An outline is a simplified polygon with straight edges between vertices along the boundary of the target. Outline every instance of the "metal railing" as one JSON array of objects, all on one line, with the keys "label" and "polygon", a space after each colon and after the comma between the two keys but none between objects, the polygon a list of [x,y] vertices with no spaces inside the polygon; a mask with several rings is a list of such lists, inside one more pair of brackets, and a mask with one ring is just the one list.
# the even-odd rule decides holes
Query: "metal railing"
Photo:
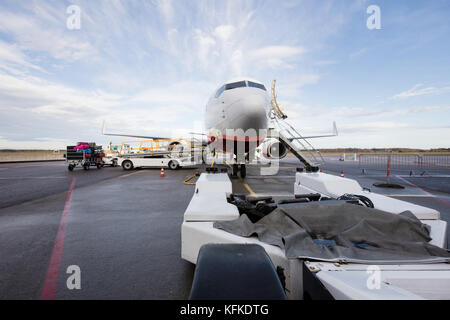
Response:
[{"label": "metal railing", "polygon": [[310,142],[304,138],[302,136],[298,131],[285,120],[283,119],[274,118],[274,122],[277,126],[279,133],[287,138],[295,149],[303,156],[316,166],[325,163],[325,162],[320,152],[314,148]]},{"label": "metal railing", "polygon": [[181,138],[177,139],[170,139],[148,140],[126,141],[122,143],[119,153],[121,155],[155,155],[178,154],[183,155],[190,154],[197,146],[192,144],[189,140]]},{"label": "metal railing", "polygon": [[383,154],[359,154],[359,167],[363,169],[382,170],[386,170],[389,163],[390,169],[409,171],[435,171],[450,170],[450,154],[393,154],[385,153]]}]

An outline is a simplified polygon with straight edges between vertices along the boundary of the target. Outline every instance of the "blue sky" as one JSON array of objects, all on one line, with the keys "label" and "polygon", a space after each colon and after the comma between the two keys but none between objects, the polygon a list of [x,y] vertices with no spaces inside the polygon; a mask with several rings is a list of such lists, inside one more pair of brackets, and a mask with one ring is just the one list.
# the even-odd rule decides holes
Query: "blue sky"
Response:
[{"label": "blue sky", "polygon": [[[106,119],[108,131],[177,137],[193,130],[202,130],[203,111],[208,98],[220,83],[237,76],[248,76],[263,81],[268,88],[274,78],[278,83],[278,99],[288,114],[290,122],[306,135],[331,132],[332,120],[337,122],[341,136],[313,141],[315,147],[412,147],[423,148],[450,147],[450,2],[445,0],[423,1],[400,0],[396,1],[289,1],[238,0],[222,1],[160,1],[156,0],[100,1],[31,1],[1,0],[0,5],[0,148],[59,148],[77,141],[119,142],[123,139],[100,136],[101,122]],[[70,30],[66,27],[67,7],[74,4],[81,8],[81,30]],[[381,30],[369,30],[365,23],[370,15],[366,11],[369,5],[379,5],[381,12]]]}]

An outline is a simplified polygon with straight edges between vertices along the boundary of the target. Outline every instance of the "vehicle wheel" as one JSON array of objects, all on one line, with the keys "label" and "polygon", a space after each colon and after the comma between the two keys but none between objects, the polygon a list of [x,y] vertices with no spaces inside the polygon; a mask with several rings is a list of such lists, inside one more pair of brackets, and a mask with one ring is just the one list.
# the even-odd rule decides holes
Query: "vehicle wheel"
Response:
[{"label": "vehicle wheel", "polygon": [[100,169],[104,166],[101,164],[97,164],[96,167],[97,165],[97,169]]},{"label": "vehicle wheel", "polygon": [[174,161],[170,161],[168,165],[171,170],[176,170],[180,167],[179,166],[178,162]]},{"label": "vehicle wheel", "polygon": [[90,165],[84,165],[83,167],[85,171],[86,169],[86,171],[90,169]]},{"label": "vehicle wheel", "polygon": [[123,162],[122,165],[123,169],[128,171],[133,169],[133,167],[134,167],[132,162],[129,160],[127,160]]},{"label": "vehicle wheel", "polygon": [[74,167],[73,165],[69,165],[68,168],[69,171],[73,171]]},{"label": "vehicle wheel", "polygon": [[246,176],[246,165],[244,164],[243,163],[240,167],[240,175],[243,180]]},{"label": "vehicle wheel", "polygon": [[112,160],[112,162],[111,166],[113,167],[117,167],[118,165],[117,160]]}]

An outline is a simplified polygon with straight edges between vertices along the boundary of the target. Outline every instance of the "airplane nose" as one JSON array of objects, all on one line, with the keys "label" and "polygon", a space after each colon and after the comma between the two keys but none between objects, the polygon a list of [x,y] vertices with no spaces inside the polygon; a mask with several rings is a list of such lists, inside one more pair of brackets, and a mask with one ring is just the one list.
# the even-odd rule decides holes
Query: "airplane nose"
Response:
[{"label": "airplane nose", "polygon": [[267,103],[266,99],[262,96],[256,95],[251,95],[244,98],[233,104],[231,112],[234,116],[233,123],[235,129],[241,129],[245,131],[249,129],[259,130],[262,129],[267,129]]}]

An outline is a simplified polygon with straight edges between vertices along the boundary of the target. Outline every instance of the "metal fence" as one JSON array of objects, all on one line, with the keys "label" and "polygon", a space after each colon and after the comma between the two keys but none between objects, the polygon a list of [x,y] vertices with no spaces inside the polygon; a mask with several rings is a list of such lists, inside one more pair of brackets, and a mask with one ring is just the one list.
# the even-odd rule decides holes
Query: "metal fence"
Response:
[{"label": "metal fence", "polygon": [[388,164],[391,169],[409,171],[437,171],[450,170],[450,154],[359,154],[359,167],[362,169],[383,170],[387,170]]}]

